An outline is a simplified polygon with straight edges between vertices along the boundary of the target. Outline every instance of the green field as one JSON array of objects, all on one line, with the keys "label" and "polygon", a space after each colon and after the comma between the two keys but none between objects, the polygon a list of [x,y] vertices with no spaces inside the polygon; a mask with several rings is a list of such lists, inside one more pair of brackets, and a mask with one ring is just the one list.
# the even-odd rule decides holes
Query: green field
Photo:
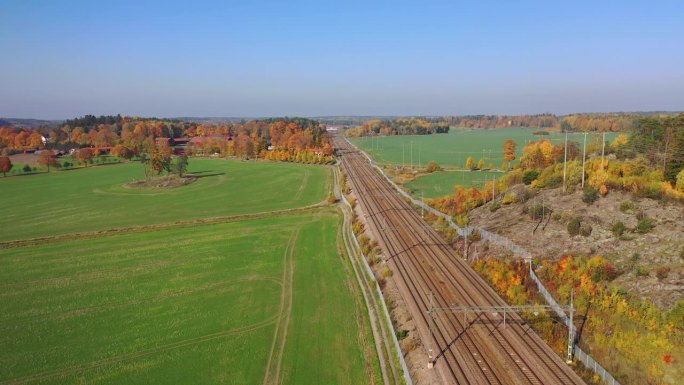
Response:
[{"label": "green field", "polygon": [[452,194],[454,191],[454,185],[460,185],[466,187],[482,187],[486,181],[490,181],[495,178],[500,178],[506,174],[499,172],[463,171],[452,170],[454,171],[443,171],[431,173],[417,178],[404,185],[411,193],[418,197],[423,196],[426,198],[436,198]]},{"label": "green field", "polygon": [[93,167],[84,169],[16,177],[0,178],[0,197],[3,203],[3,213],[0,217],[0,242],[4,241],[139,225],[276,210],[314,204],[325,199],[328,188],[329,171],[325,167],[283,163],[191,159],[189,171],[201,177],[193,184],[170,190],[146,190],[125,188],[125,183],[145,178],[143,166],[138,163]]},{"label": "green field", "polygon": [[[339,256],[337,240],[340,217],[330,206],[295,213],[272,214],[267,211],[300,207],[323,200],[329,188],[329,169],[320,166],[191,159],[192,171],[206,176],[193,184],[166,191],[127,190],[120,185],[142,174],[140,164],[102,167],[1,180],[0,197],[13,203],[5,209],[15,217],[2,216],[3,240],[105,229],[116,226],[130,226],[126,231],[51,238],[20,245],[0,244],[0,380],[0,384],[275,384],[366,384],[380,377],[365,308],[354,288],[348,263]],[[260,217],[207,224],[192,223],[147,227],[141,225],[247,213],[263,213]],[[79,212],[78,219],[64,213]],[[122,213],[110,220],[110,212]]]},{"label": "green field", "polygon": [[359,342],[358,315],[343,263],[336,250],[337,217],[332,211],[325,210],[314,215],[294,215],[230,223],[108,236],[86,241],[59,242],[24,248],[0,250],[0,284],[5,288],[0,295],[0,364],[0,383],[119,383],[219,383],[252,384],[261,383],[269,366],[269,375],[290,384],[359,384],[369,382]]},{"label": "green field", "polygon": [[[522,153],[522,149],[530,141],[538,141],[541,137],[550,140],[555,144],[564,142],[564,134],[557,133],[544,136],[536,136],[531,133],[540,129],[524,128],[500,128],[502,129],[476,130],[453,129],[447,134],[399,136],[350,138],[350,141],[365,150],[380,163],[399,165],[404,164],[408,167],[411,163],[411,146],[413,150],[413,159],[412,163],[414,167],[425,166],[429,160],[434,160],[443,167],[454,167],[461,168],[465,166],[467,157],[472,156],[476,164],[480,158],[485,158],[485,168],[491,163],[497,168],[501,167],[503,160],[503,143],[508,139],[513,139],[517,144],[518,159]],[[583,140],[583,136],[579,134],[572,134],[569,139],[577,141]],[[617,133],[606,133],[606,141],[612,141]],[[589,143],[592,139],[593,133],[586,138]]]}]

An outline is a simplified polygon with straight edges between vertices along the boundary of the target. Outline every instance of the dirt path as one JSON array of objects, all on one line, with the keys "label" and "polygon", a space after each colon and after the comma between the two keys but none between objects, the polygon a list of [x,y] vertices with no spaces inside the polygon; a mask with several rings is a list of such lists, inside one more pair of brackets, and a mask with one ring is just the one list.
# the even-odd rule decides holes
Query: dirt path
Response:
[{"label": "dirt path", "polygon": [[294,251],[299,234],[300,228],[295,228],[289,240],[284,256],[280,309],[270,351],[262,384],[265,385],[278,384],[282,383],[281,368],[287,339],[289,323],[293,301],[293,282],[295,265],[294,256]]}]

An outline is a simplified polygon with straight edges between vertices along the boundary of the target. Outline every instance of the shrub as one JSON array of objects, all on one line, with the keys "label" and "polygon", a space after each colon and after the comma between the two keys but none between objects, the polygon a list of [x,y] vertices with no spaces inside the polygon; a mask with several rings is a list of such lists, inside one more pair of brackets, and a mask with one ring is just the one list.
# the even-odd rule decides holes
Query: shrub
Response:
[{"label": "shrub", "polygon": [[626,228],[623,222],[619,221],[612,225],[611,232],[617,237],[619,237],[623,235]]},{"label": "shrub", "polygon": [[501,203],[500,205],[499,201],[494,201],[490,206],[490,212],[495,212],[499,209],[501,208]]},{"label": "shrub", "polygon": [[510,192],[505,195],[502,200],[502,204],[507,205],[515,202],[517,197],[515,193],[514,192]]},{"label": "shrub", "polygon": [[592,226],[588,224],[581,224],[580,229],[580,234],[585,237],[586,237],[590,236],[593,230]]},{"label": "shrub", "polygon": [[568,223],[567,228],[569,235],[574,236],[578,235],[580,232],[581,222],[581,218],[579,217],[575,217]]},{"label": "shrub", "polygon": [[27,173],[32,171],[32,169],[29,164],[27,164],[21,169],[26,173]]},{"label": "shrub", "polygon": [[656,271],[656,277],[661,281],[668,277],[670,270],[670,268],[665,266],[660,266]]},{"label": "shrub", "polygon": [[624,201],[620,204],[619,209],[620,211],[624,213],[626,213],[630,211],[634,208],[634,205],[629,201]]},{"label": "shrub", "polygon": [[539,172],[536,170],[527,170],[523,175],[523,176],[522,180],[525,185],[529,185],[539,176]]},{"label": "shrub", "polygon": [[546,181],[545,186],[549,188],[556,188],[561,186],[563,181],[562,176],[558,175],[553,175],[546,179]]},{"label": "shrub", "polygon": [[590,205],[596,201],[599,197],[599,191],[593,187],[588,185],[586,187],[585,185],[583,192],[582,201]]},{"label": "shrub", "polygon": [[329,204],[333,204],[337,202],[337,197],[336,199],[335,195],[331,194],[331,196],[330,194],[327,200]]},{"label": "shrub", "polygon": [[548,213],[548,209],[542,204],[538,204],[536,205],[531,206],[527,209],[531,219],[538,219],[542,218],[546,211]]},{"label": "shrub", "polygon": [[407,337],[409,333],[408,330],[402,330],[404,329],[396,331],[396,336],[399,341],[400,341],[406,338]]},{"label": "shrub", "polygon": [[647,233],[652,230],[655,226],[655,224],[653,220],[647,217],[644,217],[644,218],[638,221],[636,229],[637,232],[643,234]]},{"label": "shrub", "polygon": [[644,266],[638,266],[635,272],[636,276],[639,277],[643,277],[648,276],[650,272],[648,268]]},{"label": "shrub", "polygon": [[559,221],[562,217],[562,215],[560,213],[556,212],[555,211],[552,215],[552,219],[555,221]]},{"label": "shrub", "polygon": [[428,163],[427,168],[427,170],[425,170],[429,173],[432,173],[436,171],[441,171],[441,167],[433,160],[432,160]]},{"label": "shrub", "polygon": [[535,194],[532,190],[528,190],[526,189],[523,194],[522,198],[522,202],[527,202],[527,201],[535,196]]}]

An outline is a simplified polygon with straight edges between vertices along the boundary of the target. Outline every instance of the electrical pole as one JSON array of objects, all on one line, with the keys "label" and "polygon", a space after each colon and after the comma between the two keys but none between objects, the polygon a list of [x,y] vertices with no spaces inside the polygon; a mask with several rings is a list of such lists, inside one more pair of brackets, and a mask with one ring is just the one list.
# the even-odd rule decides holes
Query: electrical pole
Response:
[{"label": "electrical pole", "polygon": [[582,171],[582,181],[581,185],[583,189],[584,188],[585,178],[585,170],[586,150],[586,140],[587,134],[585,131],[584,136],[583,154]]},{"label": "electrical pole", "polygon": [[574,313],[574,288],[571,292],[570,303],[569,315],[568,326],[568,347],[567,358],[566,363],[571,364],[572,362],[573,353],[574,347],[574,319],[573,321]]},{"label": "electrical pole", "polygon": [[410,166],[412,170],[413,168],[413,156],[412,149],[413,141],[411,141],[410,144]]},{"label": "electrical pole", "polygon": [[604,168],[604,163],[605,145],[605,132],[603,132],[602,139],[602,161],[601,165],[602,167],[602,171]]},{"label": "electrical pole", "polygon": [[405,167],[405,156],[404,152],[405,148],[405,145],[406,144],[402,143],[402,169],[406,168]]},{"label": "electrical pole", "polygon": [[433,368],[434,365],[433,350],[435,350],[434,323],[434,300],[433,293],[434,292],[430,291],[429,306],[429,312],[428,310],[429,317],[429,326],[431,338],[430,345],[431,346],[428,350],[429,360],[428,364],[428,368]]},{"label": "electrical pole", "polygon": [[422,146],[419,142],[419,170],[421,167],[421,152]]},{"label": "electrical pole", "polygon": [[567,164],[567,141],[568,135],[566,131],[565,136],[565,144],[564,157],[563,176],[563,192],[564,194],[567,190],[566,182]]}]

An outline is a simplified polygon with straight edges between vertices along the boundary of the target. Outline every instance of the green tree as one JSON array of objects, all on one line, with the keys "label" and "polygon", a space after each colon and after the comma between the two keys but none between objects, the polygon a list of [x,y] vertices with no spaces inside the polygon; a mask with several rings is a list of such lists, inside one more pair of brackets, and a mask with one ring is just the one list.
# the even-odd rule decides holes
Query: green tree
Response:
[{"label": "green tree", "polygon": [[176,161],[174,165],[174,170],[179,177],[183,177],[183,175],[186,171],[188,166],[188,157],[185,155],[180,155],[176,160]]}]

